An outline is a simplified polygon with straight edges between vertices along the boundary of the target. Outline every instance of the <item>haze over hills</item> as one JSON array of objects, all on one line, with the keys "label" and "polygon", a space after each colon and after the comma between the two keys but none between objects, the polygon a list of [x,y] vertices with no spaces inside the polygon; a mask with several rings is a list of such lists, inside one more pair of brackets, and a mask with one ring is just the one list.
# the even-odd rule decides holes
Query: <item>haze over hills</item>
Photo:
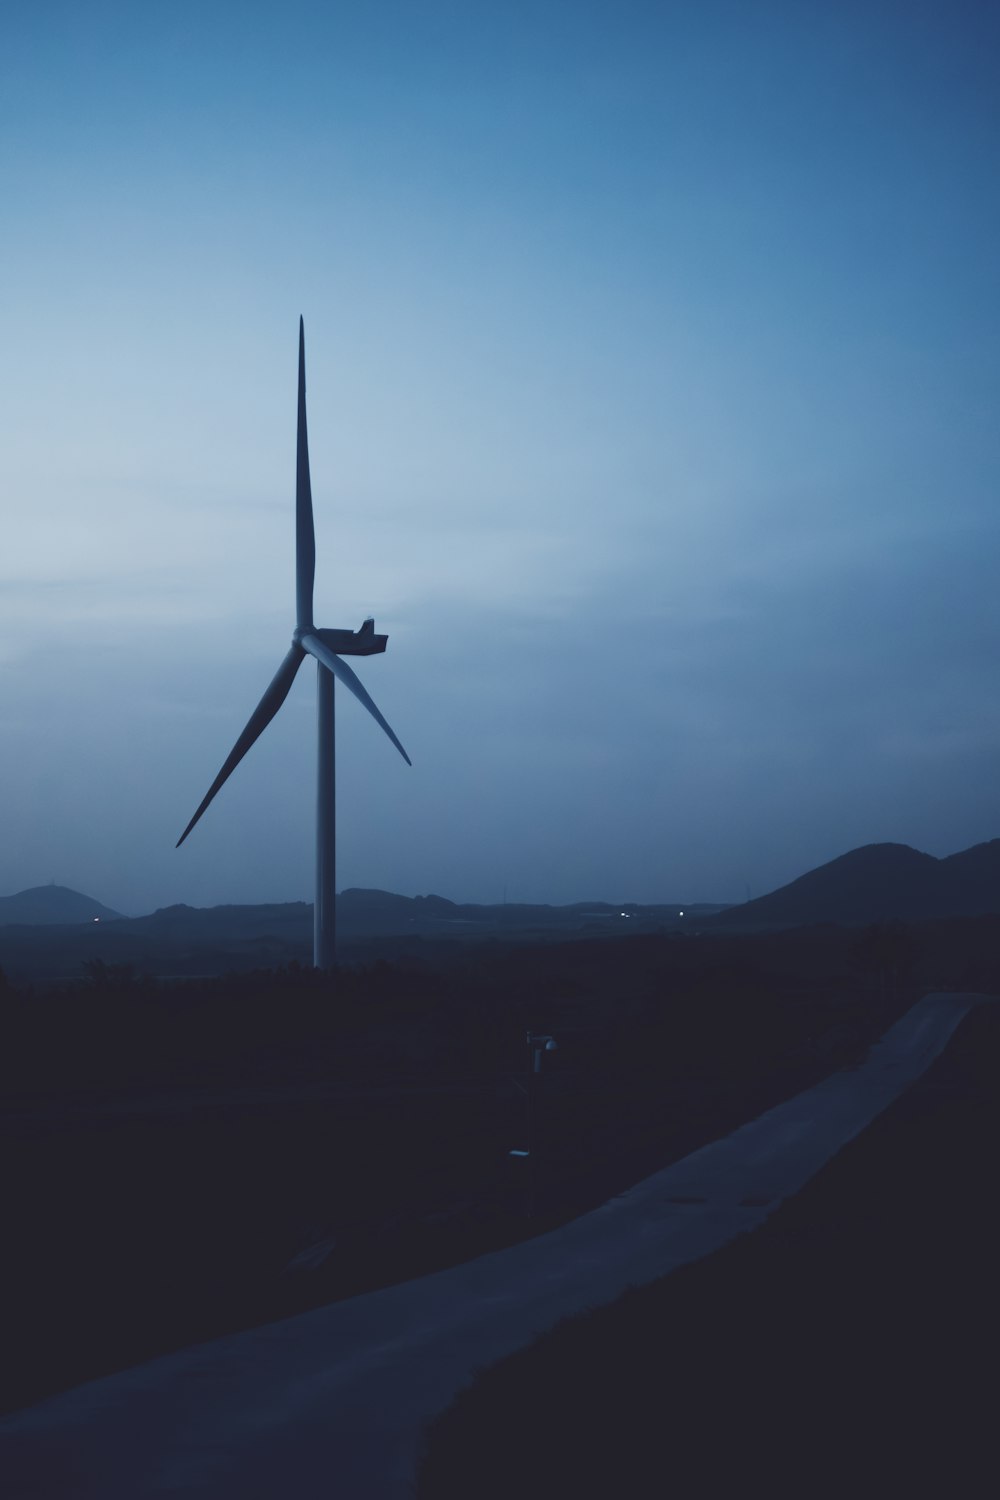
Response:
[{"label": "haze over hills", "polygon": [[[163,977],[196,976],[312,964],[312,906],[302,901],[267,905],[234,905],[200,909],[178,903],[143,917],[94,921],[94,913],[108,910],[95,903],[75,909],[89,914],[60,922],[0,918],[0,965],[11,982],[60,982],[107,974],[110,968]],[[632,903],[585,903],[564,907],[515,905],[478,906],[458,904],[436,895],[411,898],[384,891],[350,889],[338,894],[337,908],[340,955],[343,962],[367,962],[456,941],[541,942],[568,938],[666,930],[722,910],[720,904],[643,906]]]},{"label": "haze over hills", "polygon": [[[675,932],[718,927],[747,932],[820,924],[859,925],[1000,913],[1000,838],[941,859],[900,844],[872,844],[851,851],[767,895],[733,908],[711,903],[649,905],[595,902],[561,906],[514,904],[487,906],[457,903],[437,895],[407,897],[379,890],[349,888],[338,895],[338,930],[343,961],[350,963],[408,952],[413,944],[465,941],[535,942],[646,932]],[[194,908],[180,903],[139,918],[126,918],[86,896],[57,886],[45,886],[0,899],[0,965],[14,981],[77,979],[93,960],[160,976],[197,975],[311,964],[312,906],[303,902]]]},{"label": "haze over hills", "polygon": [[[794,926],[821,922],[851,924],[1000,913],[1000,838],[940,859],[900,843],[879,843],[856,848],[768,894],[738,906],[721,903],[580,902],[564,906],[518,903],[485,905],[458,902],[436,895],[409,897],[378,889],[348,888],[337,895],[338,926],[344,937],[466,932],[615,928],[624,932],[643,926],[691,926],[691,919],[735,926]],[[312,918],[312,906],[304,902],[193,907],[181,903],[130,919],[86,895],[52,883],[0,898],[0,927],[116,922],[134,933],[181,940],[206,937],[246,939],[263,932],[290,938],[306,933]]]},{"label": "haze over hills", "polygon": [[[338,924],[344,935],[406,934],[413,931],[463,927],[516,930],[533,927],[577,929],[590,923],[674,922],[684,903],[645,905],[634,903],[581,902],[565,906],[518,904],[479,905],[455,902],[436,895],[408,897],[377,889],[349,888],[337,894]],[[125,923],[130,931],[181,939],[212,933],[215,937],[247,937],[264,929],[291,934],[306,931],[312,920],[312,904],[302,902],[194,907],[179,903],[140,917],[126,918],[87,896],[56,886],[45,886],[0,899],[0,926],[69,925],[110,919]],[[703,916],[725,909],[723,903],[701,903],[688,906],[688,914]]]},{"label": "haze over hills", "polygon": [[811,871],[774,892],[729,909],[712,919],[714,924],[748,927],[783,927],[825,923],[854,925],[1000,913],[1000,839],[994,839],[941,859],[896,843],[871,844],[851,851]]}]

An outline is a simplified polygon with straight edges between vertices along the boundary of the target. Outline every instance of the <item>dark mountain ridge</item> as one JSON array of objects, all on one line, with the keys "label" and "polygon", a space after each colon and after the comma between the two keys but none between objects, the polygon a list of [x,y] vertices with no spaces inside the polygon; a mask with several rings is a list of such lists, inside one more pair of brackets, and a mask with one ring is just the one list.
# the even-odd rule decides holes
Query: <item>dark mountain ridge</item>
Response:
[{"label": "dark mountain ridge", "polygon": [[712,919],[713,924],[744,928],[797,926],[821,923],[856,925],[1000,913],[1000,838],[939,859],[903,844],[883,843],[859,847],[807,873],[778,890],[728,910]]},{"label": "dark mountain ridge", "polygon": [[[449,930],[489,931],[572,930],[608,924],[630,930],[643,925],[680,925],[679,912],[685,909],[691,916],[707,915],[723,909],[721,904],[694,904],[644,905],[632,902],[582,902],[564,906],[520,903],[477,904],[456,902],[434,894],[410,897],[374,888],[347,888],[337,894],[337,923],[340,934],[346,938],[382,935],[448,934]],[[203,909],[177,904],[129,921],[130,930],[174,937],[186,936],[245,937],[259,932],[312,933],[312,906],[308,902],[261,905],[222,905]]]},{"label": "dark mountain ridge", "polygon": [[[146,916],[113,921],[94,918],[108,909],[91,902],[86,915],[44,922],[0,916],[0,967],[14,983],[79,979],[85,970],[97,978],[125,970],[171,978],[273,968],[289,965],[311,966],[313,949],[313,912],[310,903],[292,902],[199,908],[177,903]],[[379,890],[347,889],[337,896],[337,922],[340,959],[348,965],[454,943],[498,942],[517,944],[562,940],[570,936],[600,937],[677,929],[722,909],[719,905],[642,906],[636,903],[579,903],[573,906],[461,905],[435,895],[410,898]]]},{"label": "dark mountain ridge", "polygon": [[[411,898],[375,889],[349,888],[338,895],[338,923],[344,961],[370,960],[387,943],[395,953],[401,944],[477,940],[535,942],[569,937],[720,928],[748,932],[822,924],[854,926],[1000,913],[1000,838],[940,859],[901,844],[881,843],[854,849],[773,892],[740,906],[582,902],[567,906],[457,903],[433,894]],[[205,974],[312,961],[312,907],[303,902],[197,908],[179,904],[130,920],[88,897],[58,886],[45,886],[0,899],[0,964],[16,979],[70,977],[91,959],[157,974]]]},{"label": "dark mountain ridge", "polygon": [[122,915],[88,896],[56,884],[30,888],[6,897],[0,897],[0,925],[65,925],[88,922],[122,920]]}]

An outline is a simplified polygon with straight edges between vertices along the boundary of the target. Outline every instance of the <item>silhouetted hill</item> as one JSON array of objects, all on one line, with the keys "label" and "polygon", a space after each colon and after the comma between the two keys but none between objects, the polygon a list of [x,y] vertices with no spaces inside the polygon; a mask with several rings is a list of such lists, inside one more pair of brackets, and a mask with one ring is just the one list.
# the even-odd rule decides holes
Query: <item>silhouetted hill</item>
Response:
[{"label": "silhouetted hill", "polygon": [[962,902],[961,911],[972,915],[1000,911],[1000,838],[974,846],[940,861],[953,898]]},{"label": "silhouetted hill", "polygon": [[724,910],[723,904],[696,904],[685,907],[683,903],[644,905],[633,902],[582,902],[563,906],[521,903],[501,903],[489,905],[455,902],[433,894],[411,898],[376,889],[348,888],[337,896],[338,927],[346,936],[398,935],[469,936],[504,933],[536,934],[593,931],[614,928],[624,931],[681,927],[680,910],[697,917]]},{"label": "silhouetted hill", "polygon": [[121,914],[83,894],[57,884],[27,889],[8,897],[0,897],[0,925],[64,925],[96,921],[121,920]]},{"label": "silhouetted hill", "polygon": [[[348,888],[337,895],[337,924],[339,937],[346,940],[393,936],[471,937],[502,934],[565,933],[614,927],[626,931],[680,925],[681,904],[642,906],[635,903],[579,903],[567,906],[516,904],[481,905],[455,902],[433,894],[411,898],[379,889]],[[179,904],[130,921],[130,931],[173,941],[254,941],[269,938],[312,943],[312,904],[294,903],[197,908]],[[688,906],[688,917],[710,914],[723,909],[717,904]]]},{"label": "silhouetted hill", "polygon": [[150,915],[133,919],[128,926],[136,934],[145,933],[159,940],[188,941],[210,938],[224,941],[254,939],[266,934],[295,938],[305,938],[311,933],[312,906],[302,902],[252,905],[223,905],[205,908],[192,907],[182,903],[158,909]]},{"label": "silhouetted hill", "polygon": [[[208,975],[297,964],[311,966],[313,915],[311,904],[297,902],[198,908],[179,903],[143,917],[105,921],[106,909],[92,902],[80,917],[47,917],[44,934],[33,924],[39,920],[0,916],[0,966],[13,981],[78,979],[93,962],[159,976]],[[677,930],[723,908],[717,905],[642,906],[635,903],[580,903],[571,906],[459,904],[435,895],[410,898],[379,890],[348,889],[337,895],[338,950],[342,963],[367,962],[402,951],[458,941],[547,942],[573,935],[598,936]]]},{"label": "silhouetted hill", "polygon": [[995,839],[940,860],[905,845],[888,843],[868,845],[851,851],[767,895],[721,913],[713,922],[734,927],[768,926],[783,927],[820,923],[863,924],[1000,913],[1000,839]]}]

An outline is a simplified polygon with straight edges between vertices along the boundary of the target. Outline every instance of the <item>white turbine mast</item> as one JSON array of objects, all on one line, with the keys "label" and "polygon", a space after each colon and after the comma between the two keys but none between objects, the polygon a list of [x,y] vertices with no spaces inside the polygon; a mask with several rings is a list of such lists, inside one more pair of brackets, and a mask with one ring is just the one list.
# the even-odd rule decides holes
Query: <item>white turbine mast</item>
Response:
[{"label": "white turbine mast", "polygon": [[308,451],[305,387],[304,324],[300,316],[299,343],[296,490],[296,622],[291,647],[207,793],[175,847],[180,847],[227,779],[280,708],[306,655],[317,661],[318,746],[317,751],[316,878],[314,917],[314,964],[317,969],[331,969],[336,963],[335,883],[335,746],[334,681],[338,678],[372,715],[409,765],[407,752],[351,668],[340,658],[345,655],[370,655],[385,652],[388,636],[375,634],[373,619],[367,618],[358,631],[318,628],[313,623],[313,594],[315,567],[315,542]]}]

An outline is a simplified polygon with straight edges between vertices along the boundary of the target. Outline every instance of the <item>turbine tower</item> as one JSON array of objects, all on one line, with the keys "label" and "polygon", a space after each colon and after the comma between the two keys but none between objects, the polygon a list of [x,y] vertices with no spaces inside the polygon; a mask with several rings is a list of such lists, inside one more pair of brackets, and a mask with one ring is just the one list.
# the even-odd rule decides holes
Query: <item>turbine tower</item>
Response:
[{"label": "turbine tower", "polygon": [[374,620],[367,618],[358,631],[316,628],[313,621],[313,592],[315,568],[315,543],[308,452],[305,387],[304,323],[300,317],[299,340],[296,491],[296,624],[289,650],[247,724],[176,846],[181,846],[226,780],[279,710],[306,655],[317,661],[318,740],[316,840],[316,882],[314,916],[314,966],[325,970],[335,965],[336,947],[335,908],[335,743],[334,682],[338,678],[358,699],[378,723],[406,761],[411,764],[403,746],[343,656],[384,653],[388,637],[374,633]]}]

